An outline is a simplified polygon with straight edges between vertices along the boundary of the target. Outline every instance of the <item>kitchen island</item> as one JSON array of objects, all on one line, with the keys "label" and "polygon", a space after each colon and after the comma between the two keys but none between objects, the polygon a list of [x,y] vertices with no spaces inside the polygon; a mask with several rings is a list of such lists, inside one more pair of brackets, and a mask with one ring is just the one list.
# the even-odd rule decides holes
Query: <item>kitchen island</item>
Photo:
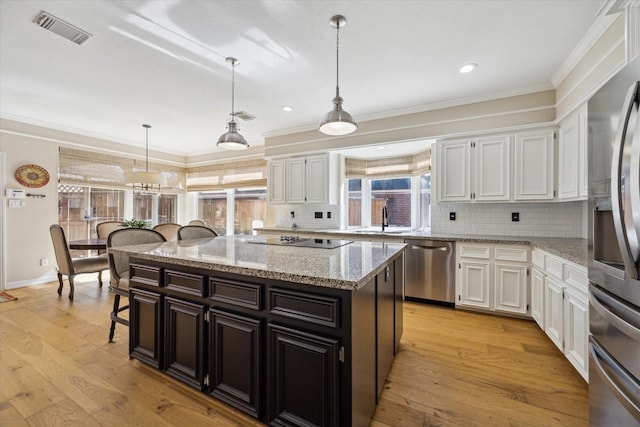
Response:
[{"label": "kitchen island", "polygon": [[304,247],[269,243],[263,236],[228,237],[111,248],[111,252],[128,254],[130,259],[130,356],[143,362],[266,423],[277,425],[365,426],[369,424],[402,335],[403,244],[374,242],[344,242],[339,246]]}]

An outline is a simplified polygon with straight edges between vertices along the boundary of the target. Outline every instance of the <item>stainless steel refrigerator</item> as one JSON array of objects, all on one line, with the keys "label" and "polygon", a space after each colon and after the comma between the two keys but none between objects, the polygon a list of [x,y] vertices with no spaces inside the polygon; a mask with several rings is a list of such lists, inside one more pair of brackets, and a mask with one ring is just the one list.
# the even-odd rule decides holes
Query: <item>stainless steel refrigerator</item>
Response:
[{"label": "stainless steel refrigerator", "polygon": [[639,114],[640,94],[640,58],[636,58],[619,72],[588,101],[589,211],[589,300],[590,306],[589,373],[590,426],[640,426],[640,118]]}]

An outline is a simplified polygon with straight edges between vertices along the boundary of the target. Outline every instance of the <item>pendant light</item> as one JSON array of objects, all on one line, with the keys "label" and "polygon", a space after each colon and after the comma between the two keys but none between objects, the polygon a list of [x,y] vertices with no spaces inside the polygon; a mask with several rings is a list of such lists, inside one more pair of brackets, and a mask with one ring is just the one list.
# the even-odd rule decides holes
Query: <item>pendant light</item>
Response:
[{"label": "pendant light", "polygon": [[159,172],[149,172],[148,165],[148,131],[151,126],[147,124],[143,124],[146,134],[146,144],[145,167],[145,171],[133,171],[128,173],[126,178],[128,184],[131,185],[134,190],[151,191],[159,191],[162,186],[167,186],[163,174]]},{"label": "pendant light", "polygon": [[340,96],[339,91],[339,30],[346,25],[346,18],[341,15],[335,15],[330,20],[331,27],[336,28],[337,35],[336,40],[336,95],[333,99],[334,108],[325,115],[319,126],[319,131],[325,134],[333,136],[347,135],[353,132],[357,129],[357,125],[350,114],[342,109],[342,104],[343,100]]},{"label": "pendant light", "polygon": [[227,56],[226,61],[232,64],[232,88],[231,119],[228,123],[228,131],[222,135],[220,137],[217,142],[217,146],[224,149],[233,150],[240,150],[247,149],[249,145],[246,140],[237,130],[237,122],[235,121],[234,98],[235,69],[235,65],[239,61],[235,58]]}]

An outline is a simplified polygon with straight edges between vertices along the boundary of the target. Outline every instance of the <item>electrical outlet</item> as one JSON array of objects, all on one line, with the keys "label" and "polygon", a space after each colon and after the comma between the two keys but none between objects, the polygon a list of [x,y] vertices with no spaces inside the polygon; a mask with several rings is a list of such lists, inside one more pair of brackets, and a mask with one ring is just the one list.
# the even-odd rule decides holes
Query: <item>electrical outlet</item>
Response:
[{"label": "electrical outlet", "polygon": [[324,212],[319,211],[315,212],[315,218],[318,219],[322,219],[323,217],[323,213]]},{"label": "electrical outlet", "polygon": [[513,212],[511,215],[511,220],[514,222],[519,222],[519,212]]},{"label": "electrical outlet", "polygon": [[450,212],[449,214],[449,218],[451,221],[455,221],[456,219],[456,212]]},{"label": "electrical outlet", "polygon": [[293,211],[290,212],[291,218],[295,218],[295,212]]},{"label": "electrical outlet", "polygon": [[48,258],[43,258],[41,259],[40,260],[40,266],[48,266]]}]

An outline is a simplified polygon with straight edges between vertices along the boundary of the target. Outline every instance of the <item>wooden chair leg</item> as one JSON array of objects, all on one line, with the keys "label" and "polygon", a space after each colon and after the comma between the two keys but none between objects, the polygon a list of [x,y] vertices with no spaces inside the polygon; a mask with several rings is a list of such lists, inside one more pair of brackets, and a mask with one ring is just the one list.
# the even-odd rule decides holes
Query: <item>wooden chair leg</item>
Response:
[{"label": "wooden chair leg", "polygon": [[118,313],[120,297],[120,295],[116,294],[115,294],[114,298],[114,302],[113,309],[110,315],[111,320],[111,324],[109,336],[109,342],[113,342],[113,337],[115,332],[116,320]]},{"label": "wooden chair leg", "polygon": [[58,272],[57,274],[59,282],[59,286],[57,290],[58,295],[62,295],[63,283],[63,279],[62,274]]},{"label": "wooden chair leg", "polygon": [[69,298],[72,302],[74,298],[74,275],[69,275],[68,278],[70,286],[70,289]]},{"label": "wooden chair leg", "polygon": [[99,271],[98,273],[98,277],[99,287],[102,287],[103,286],[102,279],[102,271]]}]

